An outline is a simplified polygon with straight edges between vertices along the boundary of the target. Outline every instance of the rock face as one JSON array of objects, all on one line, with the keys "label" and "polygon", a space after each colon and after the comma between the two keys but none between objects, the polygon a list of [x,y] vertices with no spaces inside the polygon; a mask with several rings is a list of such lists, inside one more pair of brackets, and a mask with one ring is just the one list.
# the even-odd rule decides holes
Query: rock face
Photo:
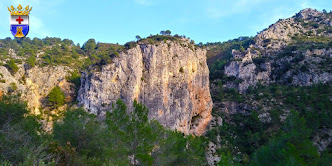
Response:
[{"label": "rock face", "polygon": [[[265,63],[264,66],[260,66],[258,67],[257,64],[253,63],[253,58],[257,58],[258,57],[260,53],[257,51],[248,49],[244,55],[240,56],[239,55],[235,49],[232,53],[234,58],[240,59],[240,61],[233,61],[228,65],[225,68],[224,74],[227,76],[232,76],[237,78],[241,80],[241,82],[237,85],[236,85],[239,91],[242,92],[246,91],[250,85],[254,85],[259,82],[262,83],[268,83],[272,80],[270,79],[271,71],[271,64],[269,63]],[[259,71],[258,69],[259,67],[264,69],[265,70]]]},{"label": "rock face", "polygon": [[[226,46],[232,43],[227,43],[222,47],[219,48],[218,44],[212,45],[209,50],[211,55],[219,55],[220,62],[225,60],[224,66],[221,62],[211,63],[211,69],[216,68],[211,79],[211,93],[214,98],[214,115],[223,114],[223,121],[228,122],[232,121],[232,114],[250,115],[253,110],[257,111],[259,120],[263,123],[269,123],[272,119],[272,110],[280,107],[280,121],[284,121],[289,114],[291,109],[289,106],[285,107],[285,102],[274,98],[264,97],[264,93],[256,94],[263,100],[257,100],[253,93],[247,94],[249,87],[254,87],[260,84],[268,86],[269,84],[297,86],[309,86],[320,83],[332,84],[332,13],[323,13],[313,9],[304,9],[297,14],[290,18],[280,20],[266,29],[262,31],[250,41],[250,46],[246,49],[232,50],[230,58],[227,57],[229,53]],[[330,129],[325,129],[320,131],[316,131],[313,142],[318,148],[320,153],[330,145],[332,141]],[[208,161],[210,165],[217,165],[220,159],[216,151],[222,145],[213,142],[209,142],[206,155]],[[223,97],[219,94],[222,92],[234,92],[227,90],[232,90],[240,92],[241,100]],[[210,128],[217,128],[221,125],[214,125],[213,120],[210,124]],[[234,45],[243,39],[238,38]],[[218,54],[211,51],[220,51]],[[219,70],[218,65],[223,66]]]},{"label": "rock face", "polygon": [[91,70],[84,73],[81,78],[81,86],[78,97],[79,103],[90,112],[102,116],[109,110],[111,110],[111,105],[119,99],[123,100],[131,111],[133,102],[135,100],[144,104],[149,110],[149,118],[158,120],[163,125],[168,128],[177,130],[187,134],[192,134],[199,135],[203,134],[211,118],[212,102],[209,87],[209,71],[206,62],[206,51],[201,49],[196,48],[187,41],[182,40],[180,41],[170,41],[162,42],[157,45],[144,44],[142,43],[131,49],[123,53],[117,58],[113,59],[113,63],[102,66],[100,71]]},{"label": "rock face", "polygon": [[254,86],[258,83],[265,84],[278,83],[305,86],[309,86],[313,84],[332,82],[332,66],[331,62],[332,52],[331,46],[332,42],[332,24],[331,17],[327,14],[311,9],[304,9],[293,17],[286,19],[282,19],[257,35],[254,39],[255,43],[249,47],[246,51],[242,52],[235,50],[232,51],[232,61],[224,66],[224,74],[229,77],[234,77],[239,80],[237,84],[229,84],[225,87],[238,89],[240,93],[245,93],[250,86]]},{"label": "rock face", "polygon": [[[22,64],[19,68],[18,72],[13,75],[8,71],[6,67],[0,65],[0,91],[4,93],[15,93],[20,94],[20,96],[23,101],[27,101],[28,108],[31,110],[31,113],[36,115],[40,114],[40,109],[43,105],[45,98],[52,89],[56,86],[60,86],[65,93],[68,98],[73,92],[70,87],[70,85],[65,79],[70,73],[70,68],[61,66],[51,67],[35,67],[31,69],[25,70]],[[12,89],[12,85],[16,85],[17,89]]]},{"label": "rock face", "polygon": [[314,36],[323,36],[332,37],[332,33],[328,31],[320,31],[327,27],[332,27],[332,21],[330,17],[321,12],[314,9],[307,8],[301,11],[294,16],[290,18],[284,19],[280,19],[277,23],[273,24],[268,28],[259,33],[255,38],[256,39],[255,46],[260,49],[267,53],[268,52],[272,52],[279,49],[288,44],[292,41],[292,38],[296,35],[301,36],[299,35]]}]

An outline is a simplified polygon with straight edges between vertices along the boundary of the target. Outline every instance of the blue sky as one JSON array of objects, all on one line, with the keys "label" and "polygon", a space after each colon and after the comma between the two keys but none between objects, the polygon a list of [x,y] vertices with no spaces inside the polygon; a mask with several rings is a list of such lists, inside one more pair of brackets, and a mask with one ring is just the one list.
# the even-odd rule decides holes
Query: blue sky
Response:
[{"label": "blue sky", "polygon": [[68,38],[72,40],[76,43],[82,44],[89,39],[93,38],[100,42],[115,43],[123,44],[129,41],[134,40],[136,35],[145,37],[151,34],[156,34],[163,30],[171,29],[172,34],[186,35],[197,42],[211,42],[224,41],[242,36],[254,36],[260,31],[281,18],[291,17],[302,9],[310,7],[320,10],[325,9],[328,11],[332,10],[332,5],[331,0],[79,0],[0,0],[0,38],[12,37],[9,28],[9,11],[6,9],[12,5],[16,8],[20,3],[24,7],[28,5],[32,6],[33,8],[30,14],[30,31],[28,37],[32,38],[34,37],[43,38],[47,36],[52,37]]}]

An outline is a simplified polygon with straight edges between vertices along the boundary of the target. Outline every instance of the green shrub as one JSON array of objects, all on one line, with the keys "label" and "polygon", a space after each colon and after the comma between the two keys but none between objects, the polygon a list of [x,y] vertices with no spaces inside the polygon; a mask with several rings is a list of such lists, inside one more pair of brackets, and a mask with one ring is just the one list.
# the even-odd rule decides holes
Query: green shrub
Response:
[{"label": "green shrub", "polygon": [[48,155],[46,145],[46,139],[42,142],[42,135],[37,133],[40,132],[40,126],[33,116],[29,116],[26,104],[22,103],[17,96],[3,96],[0,102],[0,165],[6,163],[9,165],[38,165],[41,161],[45,161],[48,159],[52,160],[52,156]]},{"label": "green shrub", "polygon": [[253,61],[256,65],[261,65],[259,64],[265,63],[266,59],[267,58],[254,58],[252,59]]},{"label": "green shrub", "polygon": [[17,83],[12,82],[11,84],[10,82],[10,87],[12,91],[18,90],[16,89],[18,88],[16,84]]},{"label": "green shrub", "polygon": [[35,67],[36,59],[36,57],[34,56],[30,56],[27,60],[26,64],[27,63],[30,67]]},{"label": "green shrub", "polygon": [[316,148],[313,144],[311,140],[309,140],[311,131],[306,127],[306,122],[303,117],[300,117],[299,113],[292,111],[290,115],[287,117],[286,122],[283,127],[282,133],[277,137],[276,137],[270,142],[266,145],[258,149],[253,156],[253,160],[251,161],[251,165],[307,165],[315,165],[319,160],[319,156]]},{"label": "green shrub", "polygon": [[7,53],[7,49],[3,48],[0,48],[0,55],[6,55]]},{"label": "green shrub", "polygon": [[179,70],[180,73],[184,73],[184,70],[182,66]]},{"label": "green shrub", "polygon": [[0,75],[0,83],[4,83],[7,82],[3,79],[1,78],[3,78],[3,74],[1,72]]},{"label": "green shrub", "polygon": [[116,52],[114,53],[115,57],[120,57],[120,56],[118,52]]},{"label": "green shrub", "polygon": [[104,148],[106,148],[104,143],[101,139],[105,138],[101,135],[105,132],[101,124],[101,120],[100,122],[95,115],[87,113],[84,109],[77,109],[75,110],[65,112],[65,117],[62,123],[56,123],[54,127],[54,138],[59,141],[60,145],[65,146],[69,141],[71,146],[76,147],[77,152],[86,155],[98,157],[104,156],[100,153],[102,153]]},{"label": "green shrub", "polygon": [[18,67],[15,63],[15,60],[12,59],[8,61],[6,65],[6,66],[11,73],[14,74],[18,71],[19,68]]},{"label": "green shrub", "polygon": [[49,93],[47,97],[48,97],[48,100],[51,106],[55,107],[59,107],[65,104],[65,94],[61,91],[60,87],[56,86],[58,87],[53,88],[50,93]]},{"label": "green shrub", "polygon": [[263,69],[261,65],[267,61],[267,58],[261,58],[257,57],[259,58],[254,58],[252,59],[254,64],[256,65],[256,72],[260,72],[265,71],[264,67]]},{"label": "green shrub", "polygon": [[138,42],[132,41],[131,42],[127,42],[124,46],[126,49],[130,49],[136,47],[137,43]]},{"label": "green shrub", "polygon": [[70,77],[67,78],[67,80],[68,80],[72,83],[74,84],[75,94],[77,95],[79,89],[81,85],[81,81],[80,77],[81,79],[81,74],[75,71],[75,72],[72,73]]},{"label": "green shrub", "polygon": [[82,48],[83,50],[90,54],[94,53],[97,45],[96,46],[96,42],[95,39],[90,39],[85,43],[84,44]]}]

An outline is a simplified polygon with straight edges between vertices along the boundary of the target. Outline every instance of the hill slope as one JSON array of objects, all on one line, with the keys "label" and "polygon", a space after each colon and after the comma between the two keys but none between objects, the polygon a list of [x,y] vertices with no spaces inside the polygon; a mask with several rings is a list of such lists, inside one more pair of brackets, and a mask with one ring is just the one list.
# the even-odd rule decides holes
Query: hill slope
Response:
[{"label": "hill slope", "polygon": [[[331,154],[332,130],[332,125],[329,120],[332,116],[332,92],[331,88],[332,78],[332,13],[325,13],[312,9],[304,9],[291,18],[280,20],[252,38],[241,38],[223,43],[208,43],[207,47],[209,58],[214,59],[215,63],[209,63],[211,88],[211,94],[214,103],[213,110],[214,121],[211,125],[212,129],[208,134],[210,140],[209,164],[221,159],[213,155],[232,153],[235,159],[246,164],[248,156],[255,162],[254,153],[264,145],[268,146],[268,141],[283,139],[283,129],[290,114],[294,111],[299,113],[304,118],[306,126],[310,131],[310,139],[321,153],[325,150]],[[218,128],[219,120],[223,118],[223,125]],[[281,158],[275,162],[282,162]],[[305,163],[313,160],[307,159]]]}]

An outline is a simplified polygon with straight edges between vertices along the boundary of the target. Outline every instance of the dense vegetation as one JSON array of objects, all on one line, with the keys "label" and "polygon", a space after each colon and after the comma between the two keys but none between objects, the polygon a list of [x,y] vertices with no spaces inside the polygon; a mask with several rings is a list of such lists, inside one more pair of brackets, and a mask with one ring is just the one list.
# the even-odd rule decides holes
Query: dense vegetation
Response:
[{"label": "dense vegetation", "polygon": [[195,165],[201,165],[206,162],[205,159],[204,138],[189,136],[184,137],[182,133],[170,131],[164,128],[155,120],[149,121],[147,116],[148,112],[147,108],[141,104],[134,102],[134,110],[131,114],[127,114],[127,109],[125,104],[120,99],[113,107],[113,112],[108,112],[105,120],[100,120],[94,115],[88,113],[81,109],[70,110],[66,112],[63,120],[56,123],[52,134],[45,133],[41,131],[39,123],[31,116],[27,116],[26,104],[19,102],[16,97],[11,97],[3,96],[0,102],[0,165],[99,165]]},{"label": "dense vegetation", "polygon": [[[12,74],[16,73],[18,69],[17,64],[25,64],[27,69],[36,66],[49,66],[61,65],[68,66],[76,70],[83,70],[91,66],[99,66],[112,63],[112,59],[120,56],[120,53],[128,49],[134,48],[138,43],[151,44],[157,44],[161,42],[166,42],[167,40],[176,41],[186,36],[181,36],[177,35],[171,36],[171,30],[166,30],[159,33],[161,34],[151,35],[145,38],[141,38],[138,34],[136,37],[137,41],[132,41],[122,45],[117,44],[97,43],[94,39],[90,39],[81,46],[78,43],[76,46],[72,40],[47,37],[43,39],[33,38],[32,41],[29,37],[23,38],[14,38],[16,39],[6,38],[0,40],[0,65],[6,66]],[[194,41],[190,42],[194,45]]]},{"label": "dense vegetation", "polygon": [[[65,39],[61,40],[60,38],[49,38],[49,37],[42,39],[35,38],[31,40],[32,39],[28,38],[16,38],[14,39],[8,38],[0,40],[0,65],[6,65],[11,72],[14,73],[17,71],[17,64],[27,64],[29,68],[36,66],[59,65],[63,65],[68,66],[74,69],[84,69],[91,65],[97,64],[99,65],[109,63],[113,57],[118,56],[119,52],[123,50],[123,46],[116,44],[110,44],[98,43],[93,39],[89,39],[81,48],[79,44],[75,45],[72,40]],[[10,56],[9,52],[10,53],[15,53],[17,56]]]},{"label": "dense vegetation", "polygon": [[244,53],[249,46],[254,43],[254,41],[252,37],[240,37],[237,39],[235,39],[224,42],[208,43],[204,44],[204,48],[205,47],[208,49],[207,56],[207,61],[209,66],[210,74],[210,78],[213,79],[221,74],[221,70],[223,70],[224,65],[230,61],[232,57],[232,49],[239,50]]},{"label": "dense vegetation", "polygon": [[[331,27],[323,23],[305,22],[299,18],[300,24],[310,30],[292,36],[292,41],[286,46],[274,52],[263,55],[259,54],[249,62],[243,64],[244,66],[250,63],[256,64],[256,73],[268,70],[263,66],[267,62],[271,62],[272,71],[270,77],[274,84],[266,85],[257,84],[241,95],[236,87],[245,80],[231,76],[225,76],[224,71],[224,66],[238,59],[232,59],[232,48],[244,54],[245,50],[257,39],[241,38],[222,43],[207,43],[208,55],[208,63],[210,71],[211,95],[214,102],[213,115],[223,119],[223,125],[210,130],[206,135],[209,140],[218,145],[217,153],[221,158],[219,165],[325,165],[332,165],[332,143],[321,141],[331,139],[332,123],[332,88],[331,83],[313,85],[305,87],[292,85],[293,76],[302,73],[318,74],[326,72],[331,74],[332,68],[331,57],[323,51],[332,48],[332,38],[328,35],[332,32]],[[263,41],[263,47],[267,47],[271,40],[267,39]],[[316,55],[316,51],[322,51],[322,54]],[[326,142],[326,148],[321,146]],[[258,48],[251,48],[262,52]],[[224,108],[230,108],[233,112]]]},{"label": "dense vegetation", "polygon": [[17,65],[16,65],[14,60],[9,60],[6,65],[6,66],[11,73],[14,74],[19,70],[17,69],[19,69]]},{"label": "dense vegetation", "polygon": [[[226,89],[220,89],[220,95],[214,97],[215,102],[222,100],[240,102],[249,105],[249,109],[244,112],[235,114],[223,114],[215,110],[214,111],[215,116],[221,116],[224,121],[223,125],[208,132],[207,137],[212,141],[223,146],[217,150],[222,157],[221,164],[229,163],[234,164],[265,165],[328,165],[332,158],[332,149],[331,144],[320,156],[317,149],[313,144],[313,140],[314,136],[319,135],[322,137],[329,137],[325,131],[332,128],[331,118],[332,120],[332,103],[330,99],[332,95],[332,87],[329,85],[316,85],[309,87],[298,87],[279,85],[271,85],[269,86],[259,86],[255,88],[250,88],[247,94],[239,95],[236,91],[231,93]],[[266,117],[259,115],[264,113],[269,115]],[[220,134],[220,141],[215,137]],[[266,108],[271,108],[267,112]],[[259,103],[255,105],[251,103]]]},{"label": "dense vegetation", "polygon": [[[273,110],[269,111],[271,119],[267,121],[262,121],[259,115],[263,111],[262,107],[239,114],[223,115],[214,110],[215,116],[221,116],[224,120],[223,125],[208,132],[206,136],[201,137],[185,136],[180,133],[167,130],[154,120],[149,121],[147,117],[148,109],[141,104],[134,102],[134,111],[128,115],[126,106],[120,99],[113,107],[113,111],[107,113],[105,120],[101,120],[94,115],[88,113],[80,108],[66,111],[63,119],[55,123],[53,133],[45,133],[40,129],[40,125],[33,116],[27,116],[26,104],[22,103],[15,97],[3,96],[0,102],[0,162],[4,165],[31,165],[35,164],[46,165],[173,165],[205,165],[205,151],[208,140],[222,145],[217,151],[221,158],[219,165],[328,165],[332,159],[332,147],[330,146],[323,152],[319,154],[317,149],[313,144],[312,140],[315,135],[319,134],[324,137],[324,129],[331,128],[332,111],[332,104],[329,98],[332,94],[331,85],[318,85],[310,87],[291,87],[278,85],[254,87],[245,95],[230,93],[225,90],[220,91],[221,95],[215,100],[246,101],[253,99],[262,105],[273,106]],[[283,119],[285,109],[291,109],[287,118]],[[216,139],[219,134],[221,139]],[[275,99],[274,103],[270,99]]]}]

